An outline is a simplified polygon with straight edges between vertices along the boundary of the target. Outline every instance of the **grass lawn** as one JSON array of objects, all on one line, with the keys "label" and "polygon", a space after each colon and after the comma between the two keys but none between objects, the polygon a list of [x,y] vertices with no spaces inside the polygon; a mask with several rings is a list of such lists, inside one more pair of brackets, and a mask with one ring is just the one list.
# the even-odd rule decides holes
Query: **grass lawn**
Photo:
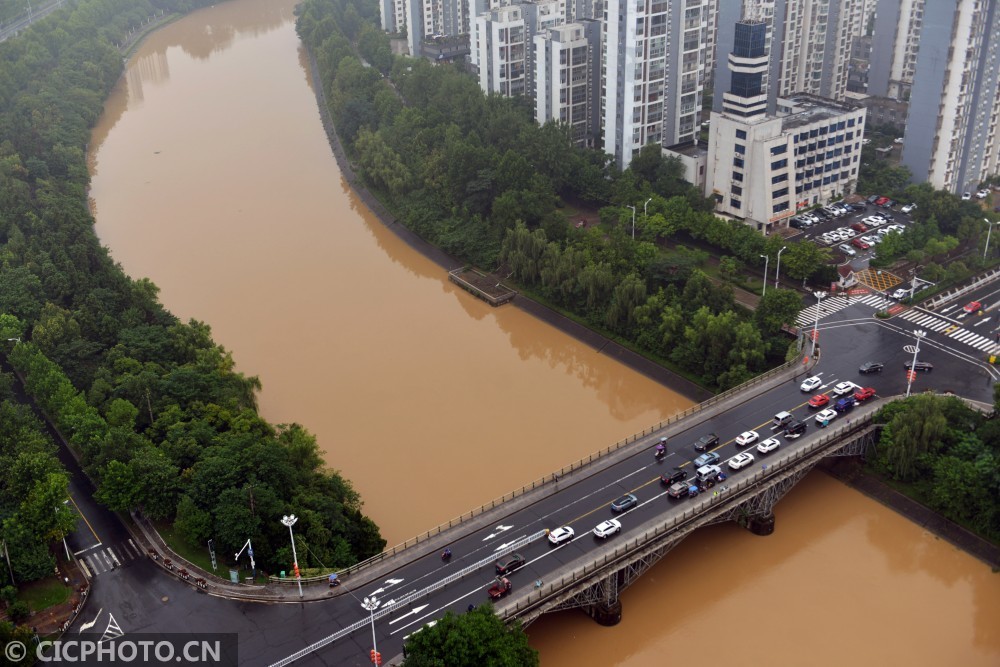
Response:
[{"label": "grass lawn", "polygon": [[[222,578],[228,580],[230,567],[227,563],[227,559],[216,549],[217,569],[213,571],[211,560],[207,545],[193,546],[180,536],[171,524],[158,522],[154,525],[161,536],[175,553],[208,572],[213,573]],[[248,554],[244,552],[240,559],[240,582],[250,575]],[[258,568],[256,582],[261,583],[266,583],[267,579]]]},{"label": "grass lawn", "polygon": [[27,584],[21,587],[18,593],[18,599],[27,603],[33,611],[37,612],[67,601],[70,597],[73,591],[72,587],[65,585],[61,578],[56,576],[50,576],[45,579]]}]

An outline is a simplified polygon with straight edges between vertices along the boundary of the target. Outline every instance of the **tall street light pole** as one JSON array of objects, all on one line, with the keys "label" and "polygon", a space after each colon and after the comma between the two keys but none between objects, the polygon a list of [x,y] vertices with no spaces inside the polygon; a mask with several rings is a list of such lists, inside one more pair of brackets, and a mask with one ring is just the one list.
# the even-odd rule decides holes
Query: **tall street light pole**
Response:
[{"label": "tall street light pole", "polygon": [[628,208],[632,209],[632,239],[635,240],[635,219],[636,207],[631,205],[627,205]]},{"label": "tall street light pole", "polygon": [[783,246],[778,252],[777,257],[776,275],[775,282],[775,288],[777,289],[779,286],[780,264],[780,258],[783,251],[787,249],[787,246]]},{"label": "tall street light pole", "polygon": [[915,367],[921,339],[926,336],[926,331],[921,330],[917,330],[913,332],[916,339],[916,344],[913,350],[913,358],[911,364],[910,370],[907,375],[907,388],[906,397],[910,396],[912,381],[916,373]]},{"label": "tall street light pole", "polygon": [[375,628],[374,623],[374,611],[380,606],[380,601],[373,595],[369,597],[365,597],[363,602],[362,607],[370,612],[373,645],[372,656],[372,660],[374,664],[379,665],[381,662],[380,657],[377,650]]},{"label": "tall street light pole", "polygon": [[644,224],[649,222],[648,221],[648,215],[647,210],[648,204],[652,199],[652,197],[649,197],[644,204]]},{"label": "tall street light pole", "polygon": [[818,336],[818,322],[820,318],[820,308],[821,300],[827,293],[821,290],[813,291],[813,295],[817,298],[817,303],[816,316],[813,333],[813,339],[811,356],[815,357],[815,353]]},{"label": "tall street light pole", "polygon": [[762,297],[766,294],[767,279],[768,271],[769,256],[761,254],[760,257],[765,259],[764,280],[763,282]]},{"label": "tall street light pole", "polygon": [[984,220],[989,225],[988,229],[988,233],[986,243],[984,250],[983,260],[986,261],[990,239],[991,230],[994,223],[985,217]]},{"label": "tall street light pole", "polygon": [[293,563],[294,571],[298,585],[299,596],[302,598],[303,594],[301,583],[301,577],[299,568],[297,562],[297,557],[292,526],[297,522],[297,518],[293,513],[292,515],[284,516],[281,520],[282,523],[289,528],[289,530],[293,552]]}]

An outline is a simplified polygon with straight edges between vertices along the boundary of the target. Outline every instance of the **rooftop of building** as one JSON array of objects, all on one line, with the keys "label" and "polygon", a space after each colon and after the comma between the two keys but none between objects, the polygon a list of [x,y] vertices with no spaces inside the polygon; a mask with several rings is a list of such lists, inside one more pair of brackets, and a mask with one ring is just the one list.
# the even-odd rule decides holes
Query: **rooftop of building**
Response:
[{"label": "rooftop of building", "polygon": [[846,113],[850,113],[859,109],[861,105],[851,102],[842,102],[835,100],[804,93],[799,93],[783,99],[793,104],[797,111],[787,116],[782,116],[782,130],[787,130],[839,117]]},{"label": "rooftop of building", "polygon": [[690,157],[704,157],[708,155],[708,146],[698,142],[687,142],[685,143],[672,145],[665,148],[665,150],[682,155]]}]

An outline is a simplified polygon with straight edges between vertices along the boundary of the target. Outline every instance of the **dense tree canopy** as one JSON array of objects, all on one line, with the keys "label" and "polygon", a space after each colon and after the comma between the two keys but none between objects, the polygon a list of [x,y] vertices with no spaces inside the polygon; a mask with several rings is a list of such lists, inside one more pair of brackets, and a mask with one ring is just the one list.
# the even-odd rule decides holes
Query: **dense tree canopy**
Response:
[{"label": "dense tree canopy", "polygon": [[459,616],[449,612],[432,627],[425,627],[409,636],[405,642],[406,665],[410,667],[533,667],[539,664],[538,653],[527,644],[527,636],[519,627],[509,628],[494,614],[491,605],[485,604]]},{"label": "dense tree canopy", "polygon": [[[379,552],[385,546],[376,526],[362,514],[360,497],[339,474],[325,470],[315,438],[299,425],[270,425],[255,412],[259,380],[236,372],[232,355],[212,341],[210,327],[200,322],[181,323],[159,303],[155,284],[125,276],[96,238],[85,195],[89,181],[84,152],[104,100],[122,72],[120,45],[131,28],[154,16],[184,12],[207,2],[180,0],[84,0],[67,4],[0,46],[0,327],[2,351],[26,378],[26,387],[68,438],[98,486],[97,498],[117,511],[141,510],[155,519],[172,520],[193,543],[214,536],[220,553],[234,552],[251,537],[258,561],[267,570],[287,569],[293,559],[281,515],[294,513],[301,517],[296,532],[302,566],[345,566]],[[25,436],[24,418],[7,407],[11,417],[0,419],[0,462],[4,478],[0,517],[13,562],[50,572],[46,542],[35,539],[39,531],[49,539],[59,532],[57,506],[66,498],[65,472],[40,463],[51,451]],[[386,174],[385,187],[400,189],[407,183],[384,146],[373,144],[371,168]],[[345,79],[374,88],[382,81],[376,69],[345,65]],[[376,67],[388,67],[389,59],[373,30],[364,30],[367,54]],[[359,133],[370,109],[357,109]],[[386,117],[396,112],[384,98],[379,105]],[[361,12],[358,28],[372,16]]]}]

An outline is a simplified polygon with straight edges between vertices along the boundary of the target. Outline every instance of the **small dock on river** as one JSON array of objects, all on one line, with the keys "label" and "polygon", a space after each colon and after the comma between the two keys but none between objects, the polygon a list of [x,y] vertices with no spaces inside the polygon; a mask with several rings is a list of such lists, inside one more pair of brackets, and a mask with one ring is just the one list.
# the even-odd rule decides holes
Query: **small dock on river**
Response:
[{"label": "small dock on river", "polygon": [[469,266],[449,271],[449,279],[461,287],[495,307],[502,305],[512,300],[516,296],[517,292],[503,284],[501,279],[494,275],[485,273]]}]

